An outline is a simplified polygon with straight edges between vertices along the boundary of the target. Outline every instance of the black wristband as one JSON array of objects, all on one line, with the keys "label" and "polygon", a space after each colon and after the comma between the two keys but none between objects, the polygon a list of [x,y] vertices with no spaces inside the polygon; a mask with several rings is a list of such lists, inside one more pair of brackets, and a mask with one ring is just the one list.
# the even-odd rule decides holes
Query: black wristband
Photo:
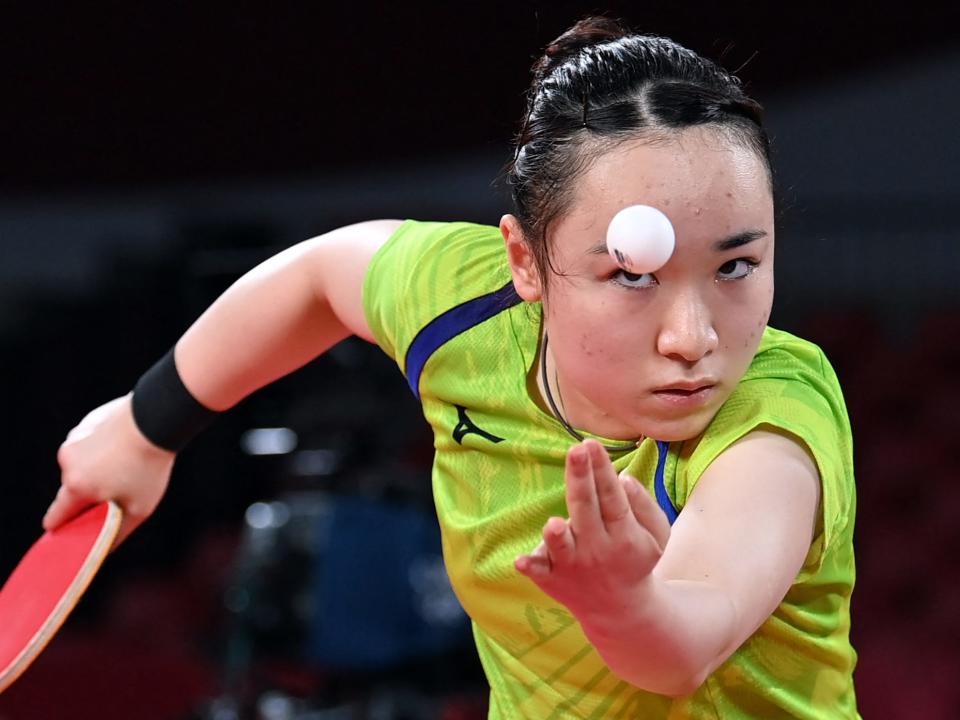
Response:
[{"label": "black wristband", "polygon": [[175,365],[173,348],[143,374],[134,387],[132,399],[132,412],[137,427],[148,440],[157,446],[177,453],[213,421],[219,413],[207,408],[193,397],[183,383]]}]

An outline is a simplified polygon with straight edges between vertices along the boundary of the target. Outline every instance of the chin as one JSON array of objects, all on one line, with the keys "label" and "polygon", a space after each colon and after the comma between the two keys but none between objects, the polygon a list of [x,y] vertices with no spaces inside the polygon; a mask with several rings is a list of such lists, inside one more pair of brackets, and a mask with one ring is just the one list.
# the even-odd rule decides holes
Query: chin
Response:
[{"label": "chin", "polygon": [[686,416],[688,417],[644,423],[648,431],[641,433],[647,437],[666,442],[678,442],[692,439],[701,434],[709,425],[715,412],[707,415]]},{"label": "chin", "polygon": [[702,427],[695,430],[686,431],[682,430],[661,431],[657,435],[652,434],[645,436],[661,442],[682,442],[697,437],[702,431]]}]

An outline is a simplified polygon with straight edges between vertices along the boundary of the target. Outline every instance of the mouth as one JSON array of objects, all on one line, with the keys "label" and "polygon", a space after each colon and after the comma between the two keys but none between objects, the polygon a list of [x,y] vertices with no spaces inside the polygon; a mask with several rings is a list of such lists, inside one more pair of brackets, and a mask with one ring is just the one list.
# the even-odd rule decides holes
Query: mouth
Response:
[{"label": "mouth", "polygon": [[717,383],[711,379],[701,379],[703,380],[684,381],[673,383],[652,389],[654,393],[668,393],[682,395],[694,394],[700,391],[714,387]]},{"label": "mouth", "polygon": [[651,392],[655,397],[672,405],[689,406],[705,403],[713,393],[716,384],[709,381],[696,381],[694,382],[682,382],[656,388]]},{"label": "mouth", "polygon": [[675,395],[683,397],[693,395],[710,388],[712,386],[704,386],[693,389],[669,388],[653,391],[657,394],[670,395]]}]

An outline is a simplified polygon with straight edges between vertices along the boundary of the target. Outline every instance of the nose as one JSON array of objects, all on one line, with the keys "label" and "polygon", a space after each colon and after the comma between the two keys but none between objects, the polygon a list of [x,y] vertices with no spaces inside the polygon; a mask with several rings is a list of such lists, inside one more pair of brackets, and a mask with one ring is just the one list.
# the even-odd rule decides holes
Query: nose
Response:
[{"label": "nose", "polygon": [[709,308],[696,291],[692,289],[684,289],[672,295],[662,315],[661,324],[657,338],[657,350],[663,356],[694,364],[718,348],[719,341]]}]

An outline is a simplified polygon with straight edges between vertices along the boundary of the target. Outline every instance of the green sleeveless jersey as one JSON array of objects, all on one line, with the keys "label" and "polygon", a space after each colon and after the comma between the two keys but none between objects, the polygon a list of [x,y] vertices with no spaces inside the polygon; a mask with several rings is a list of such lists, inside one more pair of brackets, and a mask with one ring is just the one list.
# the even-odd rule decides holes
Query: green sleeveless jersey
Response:
[{"label": "green sleeveless jersey", "polygon": [[818,465],[823,487],[818,529],[802,569],[783,601],[761,627],[690,696],[675,699],[640,690],[615,676],[586,639],[575,617],[513,568],[514,559],[538,545],[544,523],[552,515],[565,516],[564,459],[574,440],[537,402],[533,369],[539,343],[539,306],[522,303],[512,288],[503,242],[497,228],[463,223],[406,222],[373,258],[364,283],[365,316],[378,343],[399,365],[434,431],[433,493],[442,533],[444,557],[452,585],[472,621],[479,655],[491,687],[490,718],[724,718],[858,718],[852,679],[856,655],[849,642],[850,600],[854,579],[852,538],[855,502],[850,425],[835,374],[817,346],[783,332],[767,328],[753,362],[733,393],[700,437],[667,444],[647,438],[637,449],[611,454],[615,467],[640,480],[672,520],[683,508],[703,471],[725,448],[760,425],[786,433],[806,445]]}]

